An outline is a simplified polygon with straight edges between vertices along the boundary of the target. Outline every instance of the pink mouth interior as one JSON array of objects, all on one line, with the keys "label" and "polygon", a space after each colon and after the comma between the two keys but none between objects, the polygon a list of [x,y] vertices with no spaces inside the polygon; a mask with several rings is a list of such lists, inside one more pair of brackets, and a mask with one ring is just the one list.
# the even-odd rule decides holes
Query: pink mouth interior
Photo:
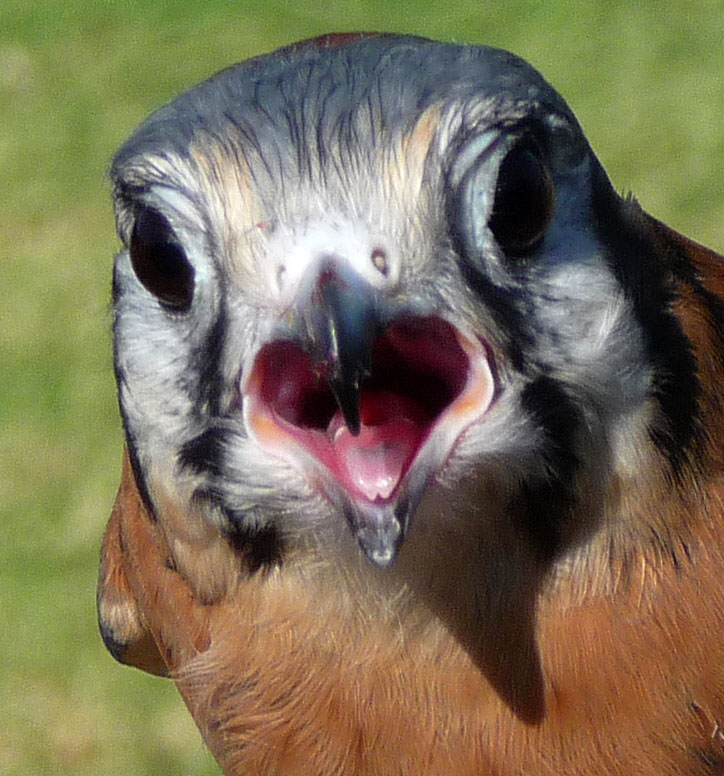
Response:
[{"label": "pink mouth interior", "polygon": [[318,373],[302,348],[290,341],[275,341],[262,348],[255,363],[249,397],[255,405],[254,412],[261,412],[284,437],[290,437],[320,461],[352,496],[372,502],[384,502],[392,499],[405,475],[438,419],[464,390],[470,370],[470,362],[451,325],[439,318],[406,318],[393,323],[373,345],[371,375],[362,382],[360,400],[361,431],[354,437],[345,424],[342,414],[324,377]]}]

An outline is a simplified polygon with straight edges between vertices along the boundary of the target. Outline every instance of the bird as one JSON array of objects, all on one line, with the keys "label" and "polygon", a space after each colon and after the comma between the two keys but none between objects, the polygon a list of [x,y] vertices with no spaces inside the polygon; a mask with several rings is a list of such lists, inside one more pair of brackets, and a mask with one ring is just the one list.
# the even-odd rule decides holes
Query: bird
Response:
[{"label": "bird", "polygon": [[102,544],[97,603],[102,640],[117,661],[172,679],[224,774],[539,776],[566,774],[724,774],[724,266],[722,257],[674,231],[615,190],[570,107],[530,64],[503,50],[397,34],[329,34],[230,66],[155,111],[120,148],[110,166],[110,185],[121,247],[114,264],[112,290],[114,364],[125,443],[121,483]]}]

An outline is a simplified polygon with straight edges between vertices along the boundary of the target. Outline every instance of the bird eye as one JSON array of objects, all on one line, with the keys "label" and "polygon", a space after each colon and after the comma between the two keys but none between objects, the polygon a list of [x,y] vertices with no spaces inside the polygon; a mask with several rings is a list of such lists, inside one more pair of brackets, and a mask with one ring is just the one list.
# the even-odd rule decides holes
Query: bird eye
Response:
[{"label": "bird eye", "polygon": [[549,171],[535,152],[528,145],[517,145],[508,152],[499,167],[492,211],[488,224],[496,240],[507,255],[520,256],[530,252],[542,239],[552,219],[555,201],[554,187]]},{"label": "bird eye", "polygon": [[167,219],[153,209],[144,209],[139,212],[132,231],[130,243],[130,257],[133,268],[139,280],[148,291],[158,298],[161,303],[176,310],[188,309],[192,301],[194,289],[194,269],[188,260],[183,249],[179,244]]}]

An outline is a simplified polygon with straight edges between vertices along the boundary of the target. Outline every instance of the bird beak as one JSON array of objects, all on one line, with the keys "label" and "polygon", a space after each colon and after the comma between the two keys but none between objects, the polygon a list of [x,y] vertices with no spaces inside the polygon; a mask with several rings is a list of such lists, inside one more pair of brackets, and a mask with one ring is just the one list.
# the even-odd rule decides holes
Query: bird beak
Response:
[{"label": "bird beak", "polygon": [[316,371],[327,381],[341,411],[348,430],[354,436],[358,436],[361,430],[360,413],[360,393],[362,381],[371,375],[371,350],[379,328],[377,295],[367,282],[345,265],[330,263],[322,266],[303,302],[299,317],[303,322],[303,343],[307,348]]},{"label": "bird beak", "polygon": [[345,516],[359,545],[373,564],[384,567],[392,563],[409,528],[412,517],[430,481],[445,462],[462,431],[490,407],[495,388],[485,346],[477,337],[466,335],[442,317],[419,315],[419,311],[403,310],[344,263],[330,259],[322,263],[299,291],[285,330],[259,350],[241,388],[246,426],[251,437],[266,451],[284,459],[303,474]]}]

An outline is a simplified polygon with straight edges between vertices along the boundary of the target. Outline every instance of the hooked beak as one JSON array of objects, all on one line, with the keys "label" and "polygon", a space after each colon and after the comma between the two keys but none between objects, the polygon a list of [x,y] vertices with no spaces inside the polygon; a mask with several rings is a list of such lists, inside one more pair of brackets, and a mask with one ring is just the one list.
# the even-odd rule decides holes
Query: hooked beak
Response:
[{"label": "hooked beak", "polygon": [[298,296],[292,320],[294,331],[262,346],[242,387],[245,423],[259,445],[303,472],[346,517],[358,544],[373,564],[383,567],[391,565],[411,524],[412,517],[431,479],[445,463],[462,431],[487,410],[493,400],[494,384],[484,344],[478,338],[466,335],[442,317],[400,311],[345,264],[330,260],[321,264],[311,283]]},{"label": "hooked beak", "polygon": [[329,263],[324,265],[316,280],[302,313],[308,350],[314,366],[328,383],[340,409],[349,432],[355,437],[360,434],[360,394],[362,381],[371,375],[371,351],[379,326],[376,295],[369,285],[353,271]]}]

